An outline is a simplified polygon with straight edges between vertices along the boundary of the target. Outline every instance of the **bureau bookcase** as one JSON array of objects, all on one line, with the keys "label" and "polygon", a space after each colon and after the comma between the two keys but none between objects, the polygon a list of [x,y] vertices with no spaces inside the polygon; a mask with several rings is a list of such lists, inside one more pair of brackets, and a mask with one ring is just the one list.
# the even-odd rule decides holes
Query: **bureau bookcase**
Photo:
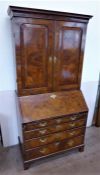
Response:
[{"label": "bureau bookcase", "polygon": [[17,95],[18,117],[19,141],[23,158],[24,165],[24,169],[27,169],[32,161],[58,153],[77,148],[81,151],[85,150],[84,149],[84,140],[88,109],[82,93],[80,89],[83,59],[87,26],[89,19],[93,16],[79,14],[51,11],[37,9],[9,6],[8,13],[11,19],[12,28],[15,46],[16,64],[17,80],[16,78],[17,85],[17,89],[16,93]]}]

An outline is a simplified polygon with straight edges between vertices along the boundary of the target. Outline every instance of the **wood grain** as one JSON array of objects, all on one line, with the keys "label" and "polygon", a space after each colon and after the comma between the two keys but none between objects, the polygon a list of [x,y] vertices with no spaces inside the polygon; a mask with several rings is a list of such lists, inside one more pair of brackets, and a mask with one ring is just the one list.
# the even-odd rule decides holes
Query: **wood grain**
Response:
[{"label": "wood grain", "polygon": [[79,145],[82,145],[83,144],[83,140],[84,136],[80,136],[78,137],[77,137],[73,139],[65,140],[61,142],[56,142],[52,144],[48,144],[48,146],[42,146],[39,148],[32,150],[26,152],[25,155],[25,160],[29,160],[30,158],[30,160],[35,159],[39,157],[43,157],[49,155],[53,153],[56,154],[54,153],[62,151],[73,148]]},{"label": "wood grain", "polygon": [[[16,16],[17,15],[19,16],[11,18],[12,22],[14,39],[16,51],[17,75],[17,90],[18,96],[24,96],[37,94],[63,90],[74,89],[79,89],[80,87],[82,68],[84,52],[86,32],[88,20],[92,17],[88,15],[82,15],[66,13],[61,13],[49,11],[47,16],[47,11],[33,9],[29,9],[11,6],[9,10],[9,14]],[[49,19],[50,15],[53,19]],[[30,16],[27,15],[33,15],[33,18]]]},{"label": "wood grain", "polygon": [[[49,93],[36,95],[23,97],[19,97],[19,101],[22,114],[23,122],[24,123],[33,122],[31,121],[36,121],[49,118],[58,117],[58,116],[76,114],[82,112],[87,112],[88,110],[82,94],[81,91],[75,90],[76,91],[61,92]],[[56,98],[55,99],[51,97],[54,93],[56,96]]]},{"label": "wood grain", "polygon": [[24,165],[24,169],[27,169],[30,163],[35,160],[51,155],[68,150],[78,148],[80,152],[84,150],[84,141],[85,131],[87,119],[88,109],[84,98],[80,88],[82,70],[86,33],[87,26],[89,19],[93,16],[88,15],[69,13],[36,9],[10,6],[8,10],[8,13],[11,19],[13,33],[15,45],[16,64],[17,80],[17,90],[19,110],[18,117],[19,125],[19,140],[23,158]]},{"label": "wood grain", "polygon": [[71,138],[76,137],[80,135],[84,135],[85,129],[83,128],[79,128],[81,129],[71,130],[73,131],[68,131],[58,132],[54,134],[50,134],[47,136],[43,136],[39,138],[34,138],[27,140],[25,140],[24,145],[25,150],[32,149],[42,145],[44,145],[57,141],[62,141],[62,140]]}]

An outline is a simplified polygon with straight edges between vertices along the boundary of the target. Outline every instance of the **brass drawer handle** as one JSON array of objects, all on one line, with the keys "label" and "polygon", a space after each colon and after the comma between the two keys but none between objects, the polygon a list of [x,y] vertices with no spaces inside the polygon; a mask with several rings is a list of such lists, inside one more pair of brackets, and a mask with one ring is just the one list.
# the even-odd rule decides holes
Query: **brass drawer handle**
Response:
[{"label": "brass drawer handle", "polygon": [[61,123],[62,121],[62,119],[56,119],[56,123]]},{"label": "brass drawer handle", "polygon": [[74,142],[73,140],[70,140],[68,143],[69,146],[73,146]]},{"label": "brass drawer handle", "polygon": [[47,122],[44,122],[39,124],[42,128],[43,127],[47,125]]},{"label": "brass drawer handle", "polygon": [[55,145],[55,146],[59,146],[60,144],[60,142],[56,142]]},{"label": "brass drawer handle", "polygon": [[56,129],[61,129],[63,127],[60,125],[56,125]]},{"label": "brass drawer handle", "polygon": [[74,119],[75,121],[77,117],[75,116],[73,117],[71,117],[72,122]]},{"label": "brass drawer handle", "polygon": [[38,151],[41,151],[39,152],[43,154],[47,152],[45,151],[48,149],[44,148]]},{"label": "brass drawer handle", "polygon": [[46,130],[40,130],[39,133],[41,134],[45,134],[46,132]]},{"label": "brass drawer handle", "polygon": [[43,143],[46,142],[47,138],[43,138],[39,139],[39,141]]},{"label": "brass drawer handle", "polygon": [[70,123],[69,126],[74,127],[75,125],[75,123]]},{"label": "brass drawer handle", "polygon": [[75,135],[76,132],[74,131],[69,133],[71,136]]},{"label": "brass drawer handle", "polygon": [[57,139],[61,137],[61,134],[59,133],[57,133],[56,136]]}]

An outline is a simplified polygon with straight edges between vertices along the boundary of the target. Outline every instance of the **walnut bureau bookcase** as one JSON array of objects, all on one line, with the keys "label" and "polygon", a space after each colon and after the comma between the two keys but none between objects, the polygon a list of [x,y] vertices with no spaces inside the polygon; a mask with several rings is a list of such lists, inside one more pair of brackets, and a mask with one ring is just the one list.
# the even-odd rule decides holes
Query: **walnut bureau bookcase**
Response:
[{"label": "walnut bureau bookcase", "polygon": [[36,9],[10,6],[8,10],[8,13],[11,19],[11,21],[15,46],[17,81],[17,92],[18,112],[19,110],[18,117],[19,141],[23,158],[24,165],[24,169],[27,169],[32,161],[69,150],[78,148],[80,152],[84,150],[84,140],[88,109],[86,104],[82,93],[80,89],[81,77],[83,60],[87,25],[89,20],[93,16],[78,14],[61,12]]}]

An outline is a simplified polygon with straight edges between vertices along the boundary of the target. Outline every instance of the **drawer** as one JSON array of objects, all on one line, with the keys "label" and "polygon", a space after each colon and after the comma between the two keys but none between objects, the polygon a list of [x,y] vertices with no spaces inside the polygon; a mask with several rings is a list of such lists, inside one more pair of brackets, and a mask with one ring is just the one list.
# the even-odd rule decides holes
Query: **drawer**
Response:
[{"label": "drawer", "polygon": [[50,125],[55,125],[67,122],[74,121],[79,119],[86,118],[86,113],[82,113],[84,114],[80,114],[68,116],[60,117],[52,119],[45,120],[41,121],[38,121],[30,123],[23,124],[23,127],[24,131],[34,130],[35,129],[39,128],[43,128]]},{"label": "drawer", "polygon": [[86,118],[83,119],[79,120],[77,120],[72,122],[64,123],[59,124],[46,127],[45,127],[42,129],[38,129],[30,131],[23,131],[24,139],[25,140],[31,139],[36,137],[40,137],[44,135],[51,134],[52,133],[61,131],[74,128],[79,127],[85,126],[86,124]]},{"label": "drawer", "polygon": [[42,135],[42,137],[29,140],[25,141],[24,144],[24,149],[26,150],[30,149],[43,145],[48,144],[53,142],[62,140],[71,138],[76,136],[83,135],[84,135],[85,129],[86,128],[81,128],[77,129],[66,131],[56,133],[48,135],[49,136],[45,136],[43,137]]},{"label": "drawer", "polygon": [[42,146],[39,148],[28,151],[25,151],[24,155],[25,157],[25,161],[26,161],[38,158],[43,157],[47,155],[53,154],[61,151],[70,149],[83,144],[84,142],[84,136],[79,136],[81,137],[76,137],[72,139],[61,141],[55,142],[51,144],[45,145],[47,146]]}]

